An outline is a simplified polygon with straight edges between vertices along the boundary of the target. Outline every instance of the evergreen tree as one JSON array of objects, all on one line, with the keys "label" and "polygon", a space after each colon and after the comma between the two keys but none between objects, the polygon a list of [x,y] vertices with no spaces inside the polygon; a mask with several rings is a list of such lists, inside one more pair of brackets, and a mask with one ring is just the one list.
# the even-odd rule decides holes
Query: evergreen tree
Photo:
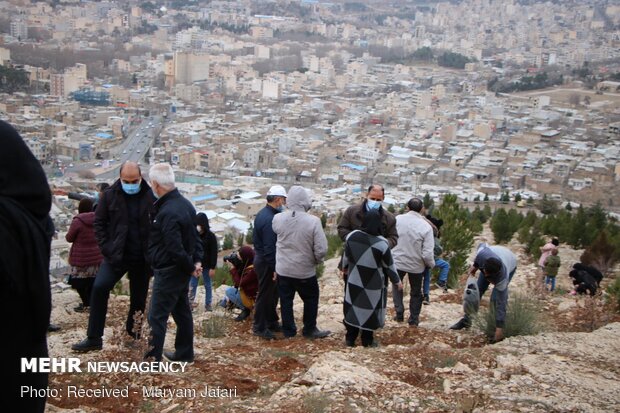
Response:
[{"label": "evergreen tree", "polygon": [[240,234],[237,240],[237,245],[238,247],[242,247],[244,244],[244,235],[242,234]]},{"label": "evergreen tree", "polygon": [[517,193],[514,198],[514,202],[517,203],[521,201],[522,199],[522,197],[520,193]]},{"label": "evergreen tree", "polygon": [[610,241],[606,230],[602,230],[598,235],[591,245],[589,245],[580,258],[581,262],[587,265],[591,265],[598,269],[603,273],[606,273],[618,260],[619,256],[619,252]]},{"label": "evergreen tree", "polygon": [[532,205],[534,204],[534,200],[532,196],[531,196],[527,199],[526,203],[531,206]]},{"label": "evergreen tree", "polygon": [[475,196],[473,201],[476,203],[480,202],[480,197],[478,194],[476,197]]},{"label": "evergreen tree", "polygon": [[424,197],[423,200],[424,207],[426,210],[429,215],[432,211],[434,204],[434,202],[429,193],[427,192]]},{"label": "evergreen tree", "polygon": [[391,213],[393,214],[397,211],[396,210],[393,204],[389,204],[388,208],[386,209]]},{"label": "evergreen tree", "polygon": [[224,250],[229,250],[233,248],[234,246],[234,239],[232,234],[231,233],[227,233],[224,238],[223,247]]},{"label": "evergreen tree", "polygon": [[566,241],[571,245],[577,248],[581,248],[584,247],[584,238],[587,227],[587,218],[585,210],[582,205],[580,205],[574,217],[569,233],[569,235]]},{"label": "evergreen tree", "polygon": [[570,202],[567,202],[566,206],[565,207],[566,210],[568,211],[572,211],[573,209]]},{"label": "evergreen tree", "polygon": [[484,216],[485,214],[486,220],[487,220],[491,218],[493,214],[491,210],[490,206],[487,202],[484,207],[483,210]]},{"label": "evergreen tree", "polygon": [[538,207],[542,214],[546,215],[555,213],[558,209],[558,207],[557,202],[552,200],[548,199],[547,195],[545,194],[540,202]]},{"label": "evergreen tree", "polygon": [[326,227],[327,221],[327,215],[324,211],[321,215],[321,224],[323,229],[327,228]]},{"label": "evergreen tree", "polygon": [[441,204],[437,209],[435,215],[444,221],[441,239],[445,257],[450,257],[449,261],[451,266],[448,279],[448,285],[452,287],[456,286],[458,282],[458,277],[467,269],[467,260],[474,242],[474,232],[471,227],[471,221],[467,209],[459,206],[456,195],[449,194],[443,198]]},{"label": "evergreen tree", "polygon": [[491,220],[490,225],[492,231],[495,239],[495,243],[502,244],[507,242],[511,239],[514,232],[511,230],[511,226],[507,212],[503,208],[499,208],[501,209],[496,210]]},{"label": "evergreen tree", "polygon": [[485,193],[485,195],[483,199],[484,202],[489,202],[489,197],[487,193]]}]

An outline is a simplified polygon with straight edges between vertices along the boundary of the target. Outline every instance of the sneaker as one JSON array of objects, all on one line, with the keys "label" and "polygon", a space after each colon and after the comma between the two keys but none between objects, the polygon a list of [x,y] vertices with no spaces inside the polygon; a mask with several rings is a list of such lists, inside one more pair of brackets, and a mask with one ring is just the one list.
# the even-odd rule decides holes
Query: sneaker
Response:
[{"label": "sneaker", "polygon": [[303,334],[304,337],[310,339],[317,339],[324,338],[330,335],[331,331],[328,330],[322,331],[317,328],[315,328],[312,332]]},{"label": "sneaker", "polygon": [[205,305],[205,312],[212,312],[213,310],[211,305]]},{"label": "sneaker", "polygon": [[362,343],[363,347],[370,348],[374,348],[378,347],[378,345],[377,341],[373,340],[372,342],[368,343]]},{"label": "sneaker", "polygon": [[355,347],[355,341],[353,340],[345,340],[345,345],[348,347]]},{"label": "sneaker", "polygon": [[408,321],[408,325],[414,327],[418,327],[419,323],[419,321],[410,319]]},{"label": "sneaker", "polygon": [[268,329],[264,329],[266,330],[260,331],[253,330],[253,335],[260,337],[267,340],[271,340],[275,339],[275,335]]},{"label": "sneaker", "polygon": [[169,361],[178,362],[182,362],[193,363],[194,361],[194,357],[186,358],[177,357],[176,352],[168,351],[164,351],[163,353],[163,357],[167,359]]},{"label": "sneaker", "polygon": [[396,314],[393,319],[394,321],[399,322],[403,322],[404,320],[404,314],[402,313],[396,313]]},{"label": "sneaker", "polygon": [[430,299],[429,295],[424,295],[423,302],[421,302],[425,305],[431,304],[430,303]]},{"label": "sneaker", "polygon": [[454,330],[459,330],[463,329],[468,328],[472,325],[471,324],[467,319],[463,318],[456,323],[449,328],[449,329]]},{"label": "sneaker", "polygon": [[446,284],[443,282],[439,282],[439,281],[435,283],[435,286],[441,289],[445,289],[446,288]]},{"label": "sneaker", "polygon": [[71,347],[72,350],[78,352],[82,352],[97,351],[102,349],[102,338],[86,338],[80,342],[73,345]]},{"label": "sneaker", "polygon": [[250,310],[246,309],[243,309],[240,314],[236,317],[235,316],[234,321],[243,321],[249,317],[251,313]]}]

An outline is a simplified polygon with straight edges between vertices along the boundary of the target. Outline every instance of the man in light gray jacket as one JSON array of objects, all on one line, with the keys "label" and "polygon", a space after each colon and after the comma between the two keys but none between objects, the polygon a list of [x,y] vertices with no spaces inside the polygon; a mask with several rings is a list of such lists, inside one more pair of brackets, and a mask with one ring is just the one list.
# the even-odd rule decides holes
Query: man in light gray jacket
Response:
[{"label": "man in light gray jacket", "polygon": [[[423,201],[418,198],[411,198],[407,204],[409,211],[396,217],[396,226],[399,238],[399,242],[392,251],[394,262],[401,280],[408,274],[411,288],[410,304],[409,305],[410,313],[408,321],[409,325],[416,327],[419,323],[419,317],[422,304],[422,284],[425,268],[431,268],[435,267],[434,254],[434,239],[432,227],[421,213],[423,206]],[[396,313],[395,320],[399,322],[404,321],[403,291],[393,287],[393,297]]]},{"label": "man in light gray jacket", "polygon": [[303,321],[304,325],[302,333],[305,338],[322,338],[329,335],[330,331],[320,331],[316,326],[319,298],[319,288],[316,273],[316,266],[321,263],[327,252],[327,241],[319,218],[307,213],[311,206],[311,201],[308,191],[300,186],[292,186],[288,192],[287,204],[288,210],[273,217],[272,228],[277,236],[276,251],[276,269],[280,299],[282,326],[282,330],[285,337],[294,337],[297,332],[293,310],[293,302],[296,291],[304,302]]}]

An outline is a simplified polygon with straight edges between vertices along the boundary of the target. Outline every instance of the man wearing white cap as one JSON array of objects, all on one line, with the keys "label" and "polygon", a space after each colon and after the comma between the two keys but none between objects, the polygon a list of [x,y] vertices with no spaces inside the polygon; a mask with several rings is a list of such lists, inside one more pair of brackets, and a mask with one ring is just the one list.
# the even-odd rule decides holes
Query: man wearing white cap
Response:
[{"label": "man wearing white cap", "polygon": [[266,197],[267,205],[257,213],[253,227],[253,243],[255,252],[254,267],[259,280],[258,293],[254,307],[255,312],[254,316],[253,333],[258,336],[267,339],[275,339],[273,331],[281,331],[276,310],[278,300],[277,285],[275,278],[276,248],[277,237],[272,228],[272,222],[275,215],[283,211],[287,196],[286,190],[281,185],[274,185],[269,190]]}]

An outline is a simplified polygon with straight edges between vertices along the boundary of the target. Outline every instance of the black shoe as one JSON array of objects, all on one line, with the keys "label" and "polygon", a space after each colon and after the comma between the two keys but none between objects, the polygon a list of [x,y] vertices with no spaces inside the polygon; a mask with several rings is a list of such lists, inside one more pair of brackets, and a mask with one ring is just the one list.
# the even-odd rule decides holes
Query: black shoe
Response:
[{"label": "black shoe", "polygon": [[268,330],[269,330],[272,332],[282,332],[282,327],[280,323],[277,322],[273,324],[268,326]]},{"label": "black shoe", "polygon": [[79,306],[74,307],[74,311],[79,313],[88,312],[89,310],[89,306],[85,306],[82,304],[77,305]]},{"label": "black shoe", "polygon": [[464,318],[462,318],[456,323],[449,328],[449,329],[456,330],[460,330],[465,328],[469,328],[471,325],[471,323],[467,320]]},{"label": "black shoe", "polygon": [[177,357],[176,352],[170,351],[164,351],[163,353],[163,357],[170,361],[177,362],[182,362],[193,363],[194,361],[194,357],[186,358]]},{"label": "black shoe", "polygon": [[235,316],[234,321],[242,321],[246,319],[250,316],[251,312],[247,309],[243,309],[240,314],[236,317]]},{"label": "black shoe", "polygon": [[274,336],[273,332],[268,329],[266,329],[262,331],[258,331],[254,330],[253,333],[253,335],[260,337],[267,340],[271,340],[275,339],[275,334]]},{"label": "black shoe", "polygon": [[55,332],[61,330],[61,327],[57,325],[53,324],[49,324],[47,328],[47,331],[50,332]]},{"label": "black shoe", "polygon": [[393,319],[394,321],[399,322],[403,322],[404,320],[404,314],[402,313],[396,313],[396,315]]},{"label": "black shoe", "polygon": [[345,341],[345,345],[348,347],[355,347],[355,342],[354,340],[350,340],[346,339]]},{"label": "black shoe", "polygon": [[424,295],[423,302],[421,302],[425,305],[431,304],[430,303],[430,299],[429,295]]},{"label": "black shoe", "polygon": [[377,342],[373,340],[372,342],[368,343],[362,343],[363,347],[371,348],[375,348],[378,347],[378,343]]},{"label": "black shoe", "polygon": [[419,325],[419,321],[410,319],[408,321],[408,325],[410,326],[417,327]]},{"label": "black shoe", "polygon": [[86,338],[80,342],[71,346],[72,351],[81,352],[97,351],[102,349],[102,338]]},{"label": "black shoe", "polygon": [[441,289],[445,289],[446,287],[446,283],[443,282],[439,282],[439,281],[435,283],[435,286]]},{"label": "black shoe", "polygon": [[311,332],[309,333],[305,333],[302,335],[306,338],[313,339],[317,339],[324,338],[330,335],[332,332],[328,330],[322,331],[317,328],[316,328]]}]

